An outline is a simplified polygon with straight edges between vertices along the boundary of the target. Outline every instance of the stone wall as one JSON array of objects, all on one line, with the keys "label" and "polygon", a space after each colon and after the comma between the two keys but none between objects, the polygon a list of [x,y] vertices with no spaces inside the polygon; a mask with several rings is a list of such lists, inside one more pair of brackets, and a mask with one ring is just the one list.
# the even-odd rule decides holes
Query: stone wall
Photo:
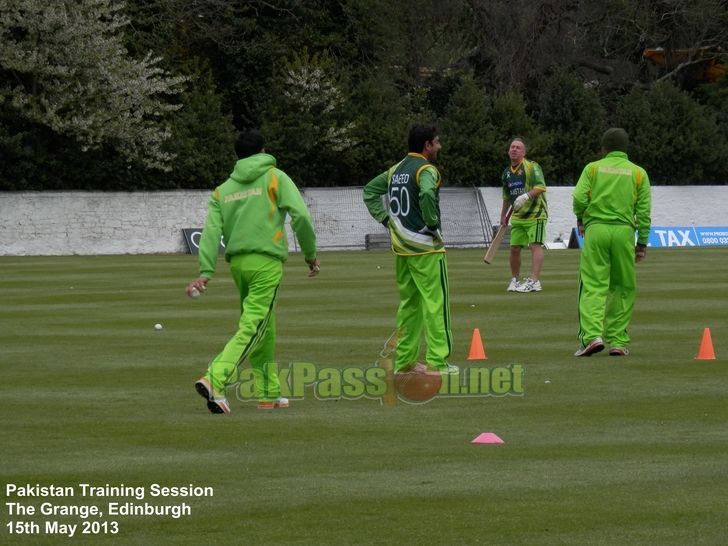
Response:
[{"label": "stone wall", "polygon": [[[204,224],[209,190],[196,191],[144,192],[129,193],[63,192],[0,192],[0,255],[70,255],[172,253],[187,251],[181,229],[199,227]],[[653,224],[663,226],[727,226],[728,220],[725,205],[728,201],[728,186],[653,186]],[[552,241],[561,236],[567,239],[575,222],[570,208],[572,187],[553,187],[548,190],[550,217],[546,240]],[[483,187],[482,192],[492,223],[498,223],[501,203],[500,189]],[[364,234],[355,234],[363,248]]]}]

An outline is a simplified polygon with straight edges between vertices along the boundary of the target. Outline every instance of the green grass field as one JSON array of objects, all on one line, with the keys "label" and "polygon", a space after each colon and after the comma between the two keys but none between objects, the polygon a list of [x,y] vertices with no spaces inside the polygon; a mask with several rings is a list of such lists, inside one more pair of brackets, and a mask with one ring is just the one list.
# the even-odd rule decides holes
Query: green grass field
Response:
[{"label": "green grass field", "polygon": [[[449,252],[451,302],[456,350],[450,361],[464,367],[473,328],[480,328],[488,359],[476,365],[494,367],[521,364],[526,370],[523,396],[439,398],[425,404],[388,407],[373,399],[322,401],[310,394],[287,409],[262,413],[253,404],[231,398],[231,416],[210,415],[192,385],[233,331],[237,320],[236,293],[224,264],[205,296],[193,301],[184,296],[183,288],[196,274],[196,259],[190,256],[0,257],[3,279],[0,384],[3,437],[0,470],[4,484],[74,486],[73,498],[8,497],[5,485],[0,543],[69,543],[65,538],[44,534],[45,522],[81,523],[78,516],[10,515],[8,502],[40,508],[41,504],[106,506],[109,501],[190,505],[192,514],[183,518],[104,515],[98,522],[118,522],[117,535],[75,535],[72,543],[184,544],[722,544],[728,535],[728,301],[725,279],[728,249],[653,250],[638,268],[639,293],[631,330],[632,354],[624,360],[601,355],[577,360],[576,290],[578,251],[547,252],[540,294],[507,294],[507,253],[502,253],[493,266],[484,266],[478,249]],[[397,302],[392,256],[387,252],[322,253],[322,274],[309,280],[300,255],[288,262],[278,305],[278,362],[304,361],[327,367],[371,367],[393,326]],[[79,483],[137,486],[212,486],[213,498],[80,498]],[[710,327],[717,360],[695,360],[704,327]],[[9,534],[8,522],[38,522],[39,534]],[[482,432],[495,432],[506,442],[502,445],[471,445],[471,440]]]}]

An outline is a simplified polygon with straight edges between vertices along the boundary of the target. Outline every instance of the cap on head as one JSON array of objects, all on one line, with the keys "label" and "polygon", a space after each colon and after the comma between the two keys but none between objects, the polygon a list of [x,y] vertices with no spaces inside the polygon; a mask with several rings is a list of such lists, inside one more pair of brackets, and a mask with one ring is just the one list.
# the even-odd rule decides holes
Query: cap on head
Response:
[{"label": "cap on head", "polygon": [[602,146],[607,152],[616,151],[626,152],[629,144],[629,138],[627,132],[621,128],[609,128],[603,135],[601,143]]}]

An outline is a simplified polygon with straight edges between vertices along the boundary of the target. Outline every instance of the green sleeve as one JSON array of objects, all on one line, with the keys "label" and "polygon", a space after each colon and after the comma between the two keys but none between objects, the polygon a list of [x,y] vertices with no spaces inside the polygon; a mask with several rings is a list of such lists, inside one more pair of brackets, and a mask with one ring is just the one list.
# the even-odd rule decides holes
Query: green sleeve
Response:
[{"label": "green sleeve", "polygon": [[437,209],[437,192],[439,177],[439,173],[431,166],[423,170],[420,174],[418,179],[420,191],[419,197],[423,220],[428,227],[439,227],[440,220]]},{"label": "green sleeve", "polygon": [[278,171],[279,187],[279,191],[277,195],[277,204],[280,209],[285,211],[291,216],[291,226],[296,235],[306,260],[312,260],[316,258],[316,237],[313,224],[307,207],[298,189],[291,179],[282,171]]},{"label": "green sleeve", "polygon": [[546,185],[545,180],[541,166],[538,163],[534,162],[532,163],[533,169],[533,177],[532,181],[531,188],[541,188],[546,189]]},{"label": "green sleeve", "polygon": [[588,164],[583,170],[579,179],[577,182],[573,195],[573,211],[578,221],[581,220],[589,204],[590,199],[591,187],[592,182],[589,174],[592,164]]},{"label": "green sleeve", "polygon": [[199,257],[200,276],[210,279],[214,276],[218,257],[223,224],[221,211],[217,188],[211,195],[208,204],[208,211],[199,246]]},{"label": "green sleeve", "polygon": [[649,179],[646,172],[642,170],[642,176],[641,181],[637,187],[637,199],[635,207],[635,213],[638,237],[637,242],[645,245],[648,243],[651,224],[651,189]]},{"label": "green sleeve", "polygon": [[370,181],[363,189],[363,200],[370,214],[377,222],[382,223],[388,218],[388,213],[382,202],[381,196],[387,193],[388,189],[388,171],[385,171]]}]

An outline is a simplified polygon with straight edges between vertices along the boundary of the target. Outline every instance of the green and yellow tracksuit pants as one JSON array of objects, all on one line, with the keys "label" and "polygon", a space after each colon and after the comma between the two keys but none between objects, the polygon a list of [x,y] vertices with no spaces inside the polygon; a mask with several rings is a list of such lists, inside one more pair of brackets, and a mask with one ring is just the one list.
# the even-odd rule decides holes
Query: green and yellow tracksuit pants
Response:
[{"label": "green and yellow tracksuit pants", "polygon": [[616,347],[627,347],[630,340],[627,330],[633,313],[636,291],[635,254],[635,231],[632,226],[621,224],[590,224],[586,229],[580,260],[579,292],[578,297],[579,330],[578,337],[583,346],[597,337],[602,337],[607,344]]},{"label": "green and yellow tracksuit pants", "polygon": [[210,364],[206,375],[216,392],[225,393],[225,387],[238,381],[237,369],[247,357],[254,372],[256,387],[256,394],[260,400],[274,400],[280,397],[280,386],[275,359],[275,349],[276,331],[274,310],[278,289],[282,276],[282,261],[259,254],[243,254],[230,257],[230,268],[233,279],[239,291],[241,312],[237,331]]},{"label": "green and yellow tracksuit pants", "polygon": [[452,339],[449,304],[449,287],[446,254],[441,252],[414,256],[396,256],[396,280],[400,296],[400,302],[396,317],[398,337],[395,371],[405,368],[418,361],[421,335],[424,329],[426,347],[426,363],[437,368],[444,369],[452,349]]}]

